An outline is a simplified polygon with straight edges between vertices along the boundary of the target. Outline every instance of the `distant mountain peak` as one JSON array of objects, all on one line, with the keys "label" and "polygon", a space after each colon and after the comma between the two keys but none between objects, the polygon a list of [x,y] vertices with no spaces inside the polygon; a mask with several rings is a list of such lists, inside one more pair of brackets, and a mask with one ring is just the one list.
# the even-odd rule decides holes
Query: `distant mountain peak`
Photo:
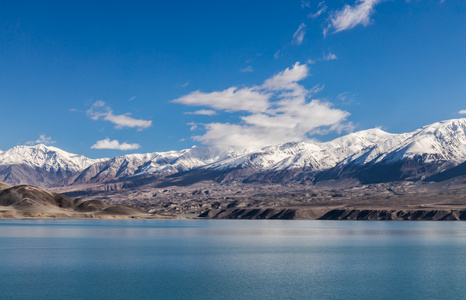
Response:
[{"label": "distant mountain peak", "polygon": [[43,144],[38,144],[32,146],[24,145],[16,146],[6,151],[0,153],[0,165],[17,165],[24,164],[33,167],[42,168],[47,171],[57,171],[61,169],[71,172],[78,172],[83,170],[89,166],[101,160],[102,159],[94,160],[77,154],[73,154],[52,146],[47,146]]}]

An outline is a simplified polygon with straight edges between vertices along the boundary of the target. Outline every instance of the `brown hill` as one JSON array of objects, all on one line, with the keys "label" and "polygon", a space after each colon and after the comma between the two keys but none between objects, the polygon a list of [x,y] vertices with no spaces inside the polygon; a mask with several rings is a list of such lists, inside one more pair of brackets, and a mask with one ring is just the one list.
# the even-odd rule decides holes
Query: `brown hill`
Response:
[{"label": "brown hill", "polygon": [[163,216],[152,215],[135,207],[125,205],[111,205],[99,200],[92,200],[86,201],[79,199],[74,199],[64,195],[46,191],[36,187],[27,185],[21,185],[12,187],[0,182],[0,219],[3,218],[159,218]]},{"label": "brown hill", "polygon": [[13,187],[10,185],[0,181],[0,191],[8,188]]}]

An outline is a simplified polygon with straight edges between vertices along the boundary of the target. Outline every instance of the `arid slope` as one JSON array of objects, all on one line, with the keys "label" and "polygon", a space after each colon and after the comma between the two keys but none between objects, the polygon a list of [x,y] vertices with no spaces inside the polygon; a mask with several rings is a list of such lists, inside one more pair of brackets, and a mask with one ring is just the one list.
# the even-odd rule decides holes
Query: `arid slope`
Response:
[{"label": "arid slope", "polygon": [[105,203],[99,200],[88,200],[74,199],[64,195],[43,190],[33,186],[25,185],[21,185],[12,187],[6,184],[0,182],[0,218],[89,218],[160,218],[164,216],[150,214],[138,208],[132,206],[119,204],[113,205]]}]

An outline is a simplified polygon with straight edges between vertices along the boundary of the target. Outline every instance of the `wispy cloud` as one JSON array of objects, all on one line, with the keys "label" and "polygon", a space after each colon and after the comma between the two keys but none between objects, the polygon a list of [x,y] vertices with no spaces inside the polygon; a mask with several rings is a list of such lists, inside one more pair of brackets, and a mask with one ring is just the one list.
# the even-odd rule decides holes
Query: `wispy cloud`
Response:
[{"label": "wispy cloud", "polygon": [[132,96],[132,97],[128,99],[128,101],[132,101],[136,99],[136,96]]},{"label": "wispy cloud", "polygon": [[334,53],[330,53],[330,51],[328,54],[324,54],[322,58],[322,60],[326,61],[335,60],[337,59],[337,57]]},{"label": "wispy cloud", "polygon": [[115,115],[110,107],[106,105],[104,101],[98,99],[87,112],[87,115],[94,120],[98,120],[102,118],[103,120],[108,121],[116,125],[115,128],[120,129],[125,128],[123,127],[137,128],[140,130],[150,127],[152,124],[152,120],[147,120],[137,119],[130,117],[130,113],[125,114],[121,115]]},{"label": "wispy cloud", "polygon": [[462,114],[466,114],[466,110],[461,110],[457,113]]},{"label": "wispy cloud", "polygon": [[278,51],[274,53],[274,59],[278,59],[280,56],[280,50],[278,50]]},{"label": "wispy cloud", "polygon": [[41,134],[38,139],[34,141],[29,141],[24,144],[28,145],[32,145],[41,144],[48,145],[56,143],[56,142],[51,139],[51,137],[47,137],[45,134]]},{"label": "wispy cloud", "polygon": [[[308,89],[298,83],[309,76],[309,68],[305,64],[296,63],[292,67],[278,73],[266,80],[260,85],[240,89],[236,88],[231,88],[224,91],[208,93],[197,93],[194,101],[185,99],[194,95],[190,94],[175,100],[174,102],[191,105],[203,105],[229,112],[240,111],[239,122],[235,123],[220,123],[198,124],[190,123],[192,130],[204,129],[205,133],[192,138],[208,145],[223,147],[258,148],[293,141],[301,141],[309,139],[309,135],[322,134],[333,131],[351,130],[352,124],[345,122],[350,113],[333,107],[331,103],[317,99],[310,99],[313,95],[321,90],[324,86],[318,85]],[[245,101],[242,95],[243,91],[254,96]],[[238,108],[238,102],[242,104]]]},{"label": "wispy cloud", "polygon": [[318,4],[318,10],[314,13],[309,14],[308,17],[313,19],[317,18],[324,13],[325,13],[328,7],[326,6],[324,1],[323,1]]},{"label": "wispy cloud", "polygon": [[187,87],[188,86],[190,82],[189,81],[185,82],[182,86],[183,87]]},{"label": "wispy cloud", "polygon": [[303,9],[308,8],[310,8],[310,1],[307,1],[301,0],[301,6]]},{"label": "wispy cloud", "polygon": [[354,99],[356,96],[356,94],[351,92],[342,92],[344,93],[340,93],[336,98],[342,102],[344,104],[348,104],[352,103]]},{"label": "wispy cloud", "polygon": [[217,114],[217,112],[213,110],[208,110],[202,109],[204,110],[200,110],[192,112],[185,112],[185,114],[198,115],[203,115],[212,116]]},{"label": "wispy cloud", "polygon": [[91,149],[103,149],[124,150],[132,150],[139,149],[140,145],[135,143],[131,144],[125,143],[127,142],[121,143],[117,140],[110,140],[109,138],[105,138],[107,139],[97,141],[94,145],[91,146]]},{"label": "wispy cloud", "polygon": [[255,70],[252,68],[253,67],[249,65],[249,66],[240,70],[240,71],[244,73],[245,72],[252,72]]},{"label": "wispy cloud", "polygon": [[303,23],[301,23],[299,27],[293,35],[292,43],[296,45],[301,45],[303,41],[306,31],[305,32],[306,25]]},{"label": "wispy cloud", "polygon": [[327,53],[322,53],[324,54],[320,57],[314,60],[313,59],[309,59],[307,60],[307,64],[311,65],[316,63],[320,61],[326,61],[337,60],[338,58],[336,54],[329,52]]},{"label": "wispy cloud", "polygon": [[324,36],[328,30],[333,30],[334,33],[339,32],[353,28],[360,24],[366,26],[370,24],[371,20],[371,16],[374,12],[374,7],[383,0],[357,0],[354,6],[346,5],[342,9],[337,11],[331,16],[329,25],[324,31]]}]

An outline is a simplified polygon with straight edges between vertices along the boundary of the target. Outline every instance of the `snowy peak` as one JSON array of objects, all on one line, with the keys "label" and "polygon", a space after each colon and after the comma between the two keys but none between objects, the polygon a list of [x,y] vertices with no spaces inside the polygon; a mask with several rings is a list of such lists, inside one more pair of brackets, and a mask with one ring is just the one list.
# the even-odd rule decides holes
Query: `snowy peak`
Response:
[{"label": "snowy peak", "polygon": [[384,163],[388,164],[403,160],[416,158],[424,163],[430,163],[438,161],[447,161],[454,164],[458,164],[466,160],[466,119],[456,119],[432,124],[410,133],[396,134],[388,133],[378,128],[355,132],[328,142],[321,143],[313,141],[294,143],[288,143],[276,146],[267,147],[255,152],[217,162],[209,167],[218,170],[225,170],[237,168],[254,168],[259,172],[301,169],[308,171],[323,171],[338,166],[342,166],[352,163],[360,165]]},{"label": "snowy peak", "polygon": [[117,157],[91,165],[77,176],[66,181],[68,184],[92,182],[104,182],[122,178],[152,174],[167,175],[191,170],[205,166],[224,159],[230,155],[232,155],[232,151],[224,151],[216,148],[202,147],[192,147],[192,148],[179,151],[157,152],[145,154],[131,154]]},{"label": "snowy peak", "polygon": [[466,160],[466,119],[455,119],[436,123],[429,125],[410,133],[394,135],[382,143],[378,143],[369,156],[368,161],[392,163],[399,160],[416,158],[428,163],[435,161],[449,161],[457,164]]},{"label": "snowy peak", "polygon": [[456,119],[435,123],[424,127],[414,132],[406,151],[406,155],[427,154],[438,154],[441,159],[463,161],[466,157],[466,119]]},{"label": "snowy peak", "polygon": [[49,172],[55,172],[62,171],[74,173],[79,172],[91,165],[102,160],[100,159],[96,160],[90,159],[81,155],[73,154],[69,153],[58,148],[40,144],[33,146],[17,146],[9,150],[0,153],[0,165],[19,165],[24,164],[29,166],[43,169]]}]

